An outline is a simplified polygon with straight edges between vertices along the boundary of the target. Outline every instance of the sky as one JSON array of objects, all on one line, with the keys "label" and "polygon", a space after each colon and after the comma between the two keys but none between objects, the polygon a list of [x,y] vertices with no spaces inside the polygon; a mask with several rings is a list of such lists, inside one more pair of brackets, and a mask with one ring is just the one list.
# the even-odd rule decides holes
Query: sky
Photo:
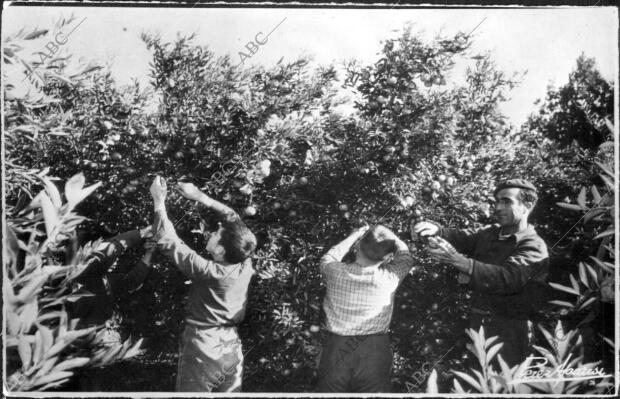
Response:
[{"label": "sky", "polygon": [[[487,8],[433,9],[392,9],[250,8],[198,8],[33,7],[8,6],[5,2],[2,25],[3,39],[22,28],[49,27],[60,17],[76,16],[75,26],[81,21],[62,49],[82,59],[109,63],[114,78],[120,83],[130,83],[135,77],[145,85],[148,81],[150,55],[140,37],[141,32],[158,33],[165,40],[174,40],[177,35],[197,34],[195,44],[206,45],[218,55],[229,54],[239,62],[239,52],[249,53],[244,46],[257,38],[264,43],[245,64],[273,65],[282,58],[289,62],[304,54],[312,55],[315,64],[339,63],[344,60],[357,59],[363,64],[376,63],[381,40],[397,37],[405,24],[411,22],[416,33],[428,40],[438,34],[452,35],[460,31],[469,32],[476,27],[471,54],[490,52],[499,69],[509,73],[527,71],[520,86],[512,91],[509,101],[502,105],[502,110],[513,124],[520,125],[535,108],[534,101],[544,97],[549,84],[559,86],[567,82],[569,73],[574,69],[577,57],[582,53],[595,59],[599,70],[605,78],[616,81],[618,65],[618,22],[617,9],[613,7],[514,8],[508,9]],[[467,65],[462,62],[453,74],[455,80]]]}]

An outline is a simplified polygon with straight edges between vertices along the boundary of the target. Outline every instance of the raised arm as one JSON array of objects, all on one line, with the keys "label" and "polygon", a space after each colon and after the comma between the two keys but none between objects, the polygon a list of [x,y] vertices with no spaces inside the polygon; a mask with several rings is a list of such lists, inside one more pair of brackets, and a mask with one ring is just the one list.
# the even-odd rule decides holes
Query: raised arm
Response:
[{"label": "raised arm", "polygon": [[193,183],[179,183],[177,187],[179,191],[185,198],[199,202],[206,207],[211,209],[227,220],[238,219],[239,216],[233,209],[201,192]]},{"label": "raised arm", "polygon": [[126,293],[132,293],[140,289],[151,270],[152,258],[156,245],[154,242],[149,240],[145,245],[146,251],[141,259],[128,273],[122,274],[117,274],[110,276],[110,283],[113,294],[118,297]]},{"label": "raised arm", "polygon": [[151,228],[149,226],[139,230],[133,230],[122,233],[102,243],[94,252],[89,262],[89,266],[82,272],[78,278],[78,282],[93,278],[97,278],[104,275],[110,267],[116,260],[126,249],[134,247],[142,243],[145,237],[151,234]]},{"label": "raised arm", "polygon": [[459,229],[445,228],[433,223],[427,221],[416,223],[412,228],[412,238],[415,239],[418,237],[429,237],[437,235],[445,239],[460,252],[468,254],[473,251],[478,230],[472,229]]},{"label": "raised arm", "polygon": [[154,239],[156,240],[158,249],[174,262],[177,267],[189,278],[205,278],[211,276],[215,265],[210,261],[200,256],[193,250],[186,245],[178,236],[173,225],[168,218],[165,206],[165,201],[167,190],[165,180],[157,175],[150,189],[154,203]]},{"label": "raised arm", "polygon": [[330,263],[337,262],[341,262],[343,258],[347,253],[356,241],[368,230],[369,226],[365,226],[355,230],[345,239],[338,244],[333,247],[321,258],[320,263],[321,268]]},{"label": "raised arm", "polygon": [[408,245],[403,241],[393,232],[387,228],[379,225],[386,237],[388,237],[394,241],[394,255],[391,261],[385,265],[385,269],[393,273],[401,280],[405,277],[413,265],[413,259],[410,253]]}]

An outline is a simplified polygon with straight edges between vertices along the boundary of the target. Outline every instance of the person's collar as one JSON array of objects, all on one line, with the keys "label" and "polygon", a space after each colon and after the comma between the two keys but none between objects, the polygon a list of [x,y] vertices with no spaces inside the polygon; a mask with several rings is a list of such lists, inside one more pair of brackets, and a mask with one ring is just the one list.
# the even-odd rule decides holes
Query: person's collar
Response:
[{"label": "person's collar", "polygon": [[501,231],[501,226],[497,224],[497,230],[498,238],[501,239],[506,239],[510,237],[514,237],[516,242],[520,242],[525,237],[530,235],[535,232],[535,229],[533,225],[529,224],[528,225],[528,226],[524,229],[520,231],[510,234],[503,235]]}]

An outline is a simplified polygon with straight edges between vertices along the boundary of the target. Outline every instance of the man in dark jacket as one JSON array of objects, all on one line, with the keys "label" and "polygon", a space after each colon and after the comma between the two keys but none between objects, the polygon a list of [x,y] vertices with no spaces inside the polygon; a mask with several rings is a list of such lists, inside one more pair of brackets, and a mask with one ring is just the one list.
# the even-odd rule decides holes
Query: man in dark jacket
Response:
[{"label": "man in dark jacket", "polygon": [[[124,293],[132,293],[139,289],[151,270],[151,261],[155,248],[155,242],[146,238],[152,237],[151,225],[139,230],[132,230],[119,234],[108,240],[101,242],[87,260],[87,266],[75,280],[81,285],[79,293],[88,293],[92,295],[82,297],[69,306],[68,310],[71,318],[79,318],[76,329],[85,328],[101,325],[105,325],[103,341],[106,345],[122,344],[122,337],[116,327],[110,325],[117,299]],[[80,370],[74,379],[73,385],[69,385],[69,390],[90,391],[99,391],[103,389],[108,389],[111,382],[106,380],[98,369],[85,368]],[[142,245],[145,251],[141,259],[126,274],[109,270],[126,250]]]},{"label": "man in dark jacket", "polygon": [[548,273],[548,253],[546,244],[528,222],[528,218],[537,201],[536,189],[530,182],[520,179],[511,179],[499,184],[494,193],[496,200],[495,215],[499,224],[479,229],[468,229],[464,230],[443,228],[428,222],[417,223],[413,228],[413,236],[429,237],[429,254],[436,260],[450,264],[459,270],[459,282],[465,284],[474,291],[471,309],[470,327],[477,331],[484,325],[485,337],[496,336],[505,344],[499,352],[510,367],[522,362],[530,352],[531,325],[532,305],[531,301],[538,284],[543,284]]},{"label": "man in dark jacket", "polygon": [[[141,287],[151,268],[151,260],[155,247],[154,242],[149,245],[144,244],[147,237],[152,236],[151,226],[138,230],[133,230],[122,233],[100,244],[88,261],[86,268],[75,280],[82,285],[81,291],[89,292],[93,296],[86,296],[79,299],[70,310],[71,317],[80,319],[77,328],[84,328],[105,323],[112,316],[115,298],[125,292],[132,292]],[[109,272],[110,268],[124,251],[139,245],[145,245],[145,252],[141,260],[127,273]]]}]

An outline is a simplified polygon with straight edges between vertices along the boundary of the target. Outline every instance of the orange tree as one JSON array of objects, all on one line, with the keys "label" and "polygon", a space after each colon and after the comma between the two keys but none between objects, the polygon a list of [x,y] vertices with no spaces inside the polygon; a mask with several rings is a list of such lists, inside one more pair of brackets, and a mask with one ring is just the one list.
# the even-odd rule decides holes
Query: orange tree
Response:
[{"label": "orange tree", "polygon": [[[360,98],[351,117],[333,111],[337,79],[334,67],[311,69],[306,58],[265,68],[239,69],[226,57],[215,57],[209,49],[192,44],[191,37],[167,44],[154,37],[142,37],[153,56],[150,87],[143,91],[136,85],[119,89],[107,73],[96,74],[91,84],[74,85],[60,80],[45,85],[62,99],[55,114],[70,127],[68,135],[28,152],[11,151],[30,167],[39,157],[57,176],[68,177],[83,169],[89,181],[103,181],[101,189],[80,204],[79,211],[92,220],[82,226],[94,239],[149,223],[151,212],[148,185],[156,173],[165,176],[169,182],[192,181],[215,198],[226,201],[241,213],[260,239],[254,262],[258,274],[251,284],[247,316],[241,328],[246,355],[244,388],[249,391],[308,391],[313,390],[318,349],[322,289],[318,269],[318,257],[363,221],[386,224],[408,240],[409,221],[425,218],[446,225],[465,227],[490,221],[493,184],[498,178],[520,173],[544,184],[546,175],[557,178],[559,190],[564,190],[580,171],[570,172],[570,157],[546,159],[544,151],[536,152],[538,139],[534,131],[516,132],[497,109],[518,79],[496,69],[488,55],[476,55],[463,84],[447,85],[454,63],[468,60],[471,37],[464,34],[422,42],[407,27],[399,38],[385,41],[378,63],[364,67],[350,66],[347,81],[354,85]],[[441,370],[461,367],[468,292],[456,287],[454,271],[432,263],[416,249],[416,268],[398,292],[392,329],[395,345],[395,390],[403,392],[424,363],[434,364],[445,355]],[[122,330],[144,337],[145,354],[134,363],[110,370],[120,390],[171,390],[186,282],[163,258],[142,291],[119,302]],[[212,216],[171,192],[169,212],[181,236],[194,248],[204,248],[203,230],[213,225]],[[566,215],[555,216],[544,203],[538,213],[551,236],[566,222]],[[164,363],[159,379],[151,374]],[[118,268],[132,263],[131,255]]]}]

